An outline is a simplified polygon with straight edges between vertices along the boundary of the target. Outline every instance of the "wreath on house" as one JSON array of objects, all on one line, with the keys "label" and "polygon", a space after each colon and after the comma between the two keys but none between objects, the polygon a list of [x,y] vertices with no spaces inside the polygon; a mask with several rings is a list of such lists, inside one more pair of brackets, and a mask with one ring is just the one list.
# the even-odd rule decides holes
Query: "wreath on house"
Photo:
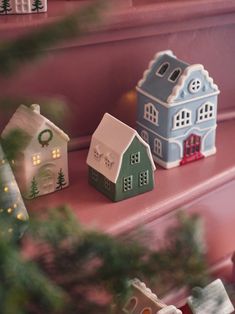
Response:
[{"label": "wreath on house", "polygon": [[42,131],[41,131],[38,136],[38,141],[41,145],[42,147],[47,146],[48,146],[50,141],[51,141],[53,137],[53,133],[50,129],[46,129]]}]

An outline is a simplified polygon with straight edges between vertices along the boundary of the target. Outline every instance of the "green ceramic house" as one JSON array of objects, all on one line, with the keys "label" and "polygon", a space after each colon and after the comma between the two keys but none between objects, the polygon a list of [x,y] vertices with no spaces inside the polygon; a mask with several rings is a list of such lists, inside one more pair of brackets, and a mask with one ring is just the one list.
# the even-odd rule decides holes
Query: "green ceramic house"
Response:
[{"label": "green ceramic house", "polygon": [[110,114],[106,113],[100,123],[93,135],[92,138],[87,160],[89,171],[89,183],[113,201],[119,201],[148,191],[152,190],[154,186],[154,173],[155,167],[150,150],[149,146],[138,134],[134,129],[128,126],[112,116]]}]

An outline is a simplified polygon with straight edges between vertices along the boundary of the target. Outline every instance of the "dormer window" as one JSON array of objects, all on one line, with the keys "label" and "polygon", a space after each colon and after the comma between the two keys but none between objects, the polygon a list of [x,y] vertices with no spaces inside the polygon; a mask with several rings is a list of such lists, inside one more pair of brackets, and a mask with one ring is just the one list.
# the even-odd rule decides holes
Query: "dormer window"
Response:
[{"label": "dormer window", "polygon": [[156,75],[161,77],[164,76],[165,73],[169,67],[169,63],[167,62],[164,63],[160,66],[156,72]]},{"label": "dormer window", "polygon": [[105,164],[107,168],[111,169],[112,165],[113,165],[114,161],[111,155],[109,154],[107,154],[104,159]]},{"label": "dormer window", "polygon": [[169,81],[174,82],[179,78],[181,71],[181,70],[182,69],[178,68],[176,69],[171,73],[169,77]]},{"label": "dormer window", "polygon": [[94,149],[94,156],[95,160],[100,161],[102,155],[99,145],[96,145]]}]

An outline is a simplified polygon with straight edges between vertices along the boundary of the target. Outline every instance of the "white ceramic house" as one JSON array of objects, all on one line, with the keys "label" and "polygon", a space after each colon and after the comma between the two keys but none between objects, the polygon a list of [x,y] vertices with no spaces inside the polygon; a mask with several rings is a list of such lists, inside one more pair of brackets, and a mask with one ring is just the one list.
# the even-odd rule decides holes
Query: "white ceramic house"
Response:
[{"label": "white ceramic house", "polygon": [[22,14],[35,13],[39,13],[46,12],[47,10],[47,0],[0,0],[0,14],[6,15],[9,14]]},{"label": "white ceramic house", "polygon": [[182,314],[182,311],[178,309],[172,305],[167,305],[158,298],[157,295],[152,292],[151,289],[147,288],[145,284],[136,278],[136,279],[129,281],[132,288],[132,293],[130,297],[127,301],[122,310],[126,314],[178,314]]},{"label": "white ceramic house", "polygon": [[6,138],[10,133],[17,129],[22,130],[27,135],[27,139],[22,147],[17,159],[14,162],[14,167],[13,169],[21,191],[24,197],[29,198],[34,198],[38,196],[50,193],[68,186],[69,182],[68,171],[67,148],[69,137],[58,127],[42,115],[40,113],[40,105],[31,105],[31,108],[20,104],[20,106],[12,117],[2,133],[2,139]]},{"label": "white ceramic house", "polygon": [[217,279],[202,289],[198,288],[198,298],[191,296],[188,299],[188,304],[193,314],[212,314],[216,313],[221,314],[227,314],[234,313],[234,307],[231,302],[224,286],[221,280]]}]

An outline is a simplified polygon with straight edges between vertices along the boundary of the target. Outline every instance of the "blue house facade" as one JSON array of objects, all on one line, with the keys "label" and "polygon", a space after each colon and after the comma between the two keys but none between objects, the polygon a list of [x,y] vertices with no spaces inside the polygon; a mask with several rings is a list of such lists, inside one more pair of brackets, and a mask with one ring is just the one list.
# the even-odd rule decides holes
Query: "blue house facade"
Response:
[{"label": "blue house facade", "polygon": [[136,87],[138,96],[137,115],[137,131],[141,136],[150,146],[155,161],[164,168],[170,168],[174,167],[215,154],[216,150],[215,143],[217,107],[217,101],[219,90],[217,86],[201,64],[190,65],[176,58],[171,51],[164,51],[157,54],[151,63]]}]

